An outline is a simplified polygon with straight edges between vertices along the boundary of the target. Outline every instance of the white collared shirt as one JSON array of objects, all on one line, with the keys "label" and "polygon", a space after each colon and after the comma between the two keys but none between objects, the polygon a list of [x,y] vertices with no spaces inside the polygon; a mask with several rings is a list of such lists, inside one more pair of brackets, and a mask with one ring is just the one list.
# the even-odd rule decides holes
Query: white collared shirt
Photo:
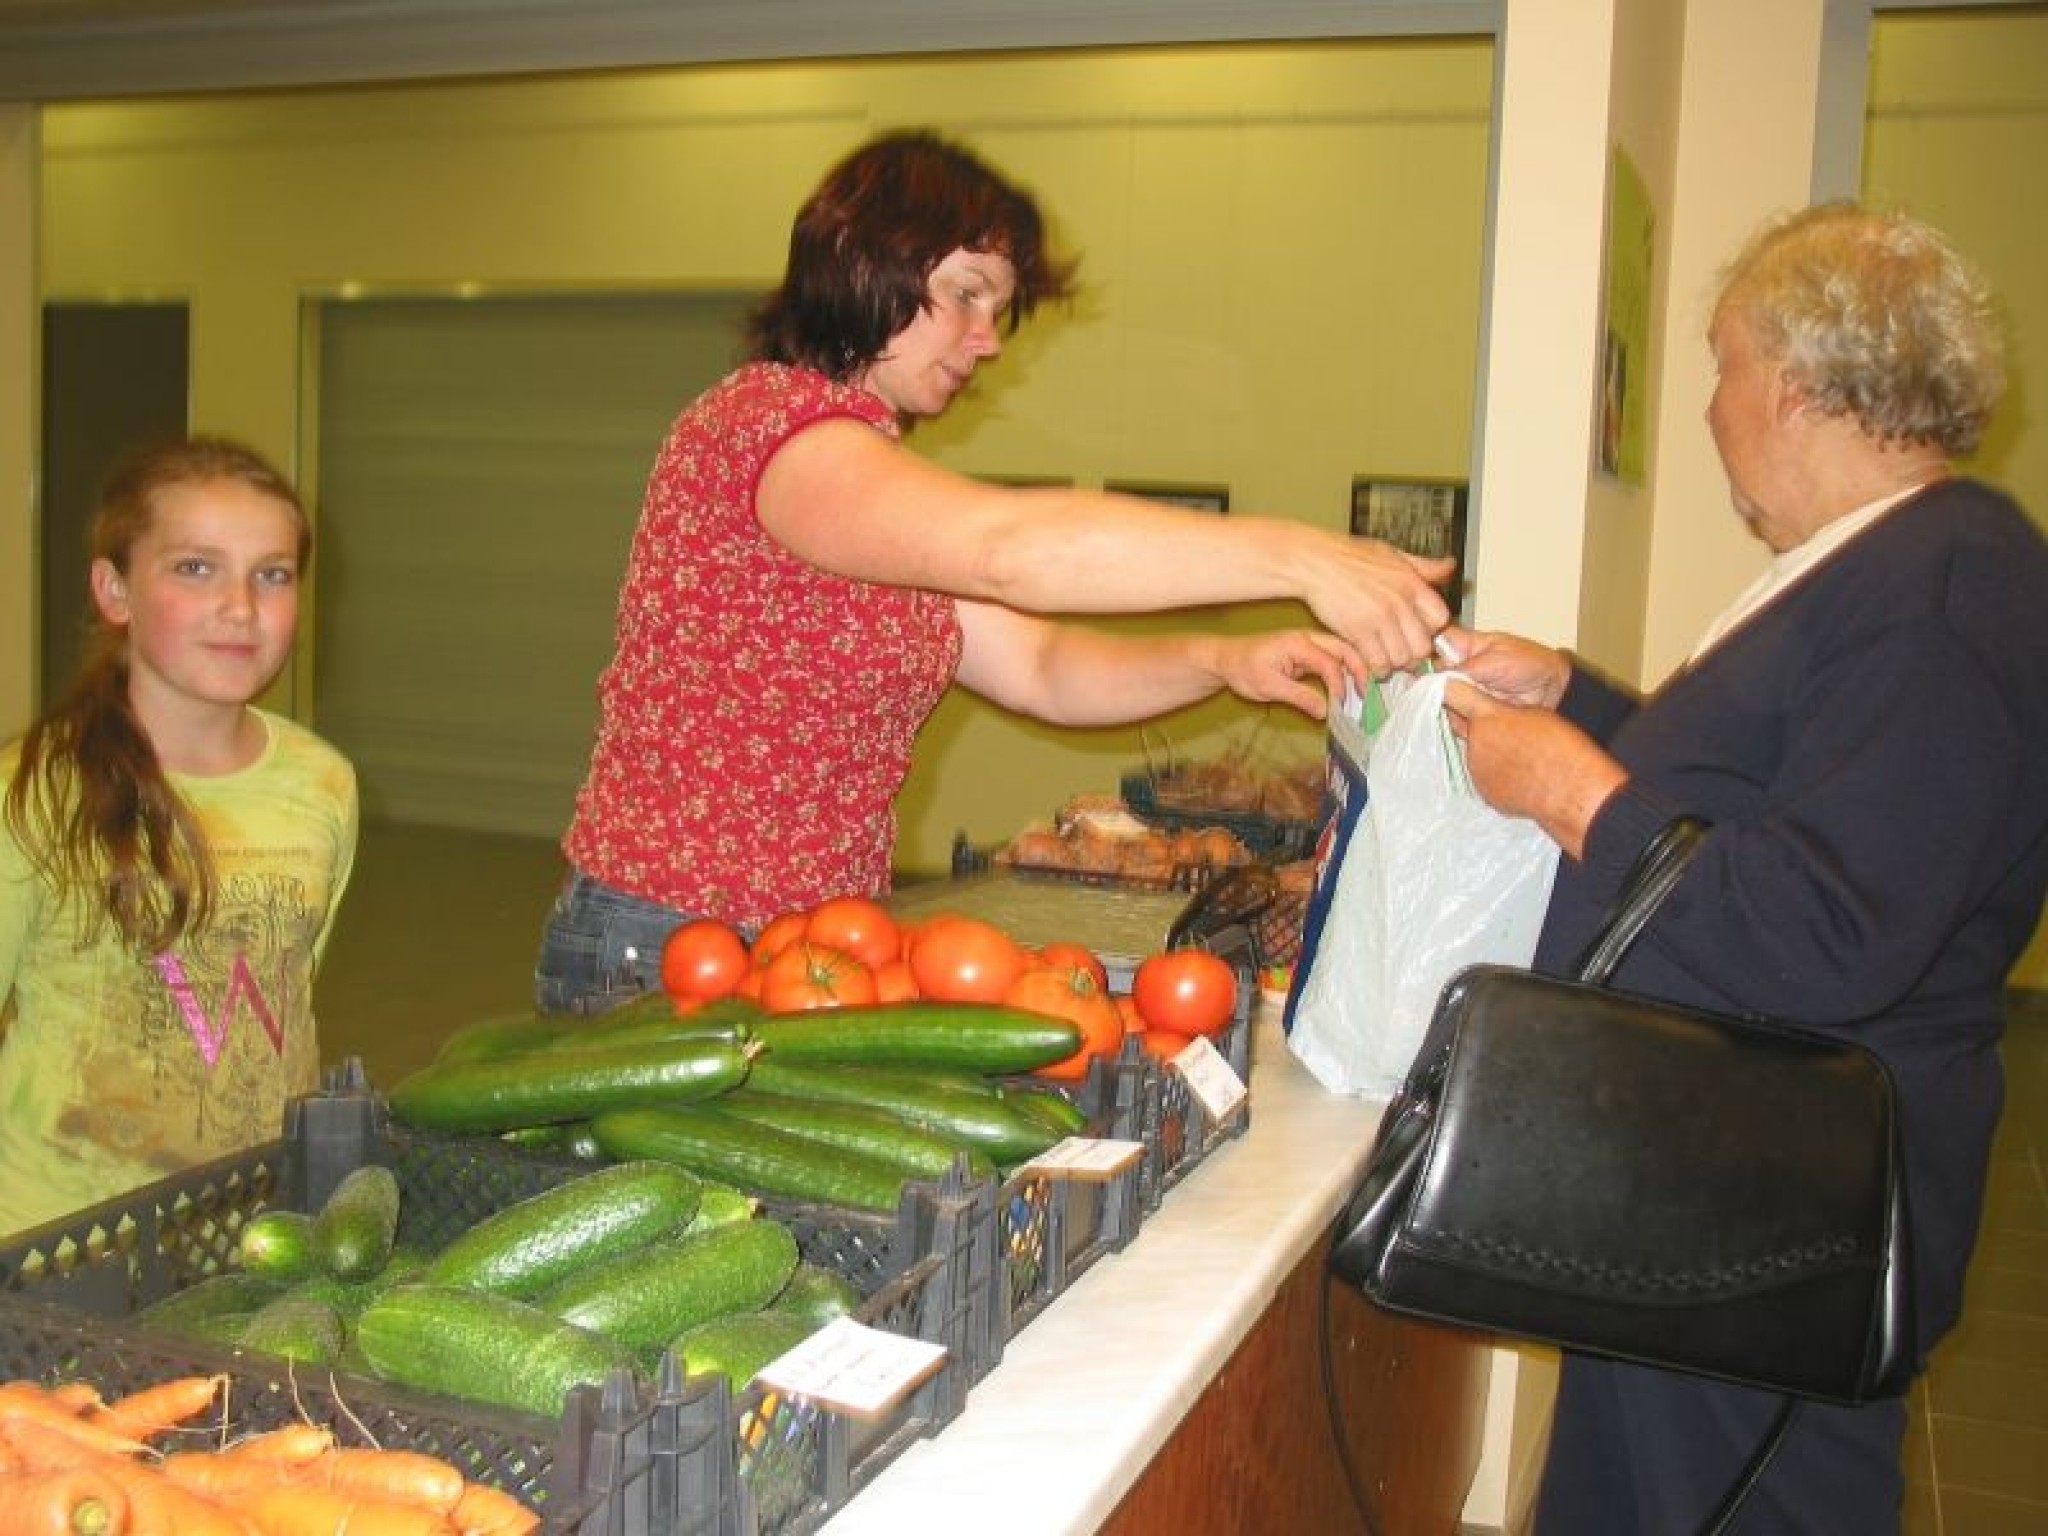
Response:
[{"label": "white collared shirt", "polygon": [[1924,489],[1929,482],[1923,482],[1861,506],[1825,525],[1800,545],[1776,555],[1760,576],[1722,613],[1710,623],[1688,660],[1694,663],[1726,635],[1789,588],[1832,553],[1878,520],[1885,512]]}]

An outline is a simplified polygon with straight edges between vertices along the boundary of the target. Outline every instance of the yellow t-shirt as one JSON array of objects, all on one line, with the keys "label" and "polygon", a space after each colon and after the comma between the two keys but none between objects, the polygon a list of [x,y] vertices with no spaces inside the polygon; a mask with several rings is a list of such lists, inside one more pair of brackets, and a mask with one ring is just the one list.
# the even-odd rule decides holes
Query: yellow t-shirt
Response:
[{"label": "yellow t-shirt", "polygon": [[[287,1099],[317,1087],[320,1063],[312,1003],[312,980],[354,861],[358,816],[355,776],[347,758],[313,734],[280,717],[259,711],[270,737],[264,753],[246,769],[219,777],[172,776],[205,830],[219,887],[208,927],[160,956],[143,958],[121,944],[108,922],[86,943],[91,908],[76,898],[64,901],[37,875],[0,819],[0,1235],[40,1224],[203,1161],[278,1137]],[[18,765],[18,744],[0,753],[0,782],[11,782]]]}]

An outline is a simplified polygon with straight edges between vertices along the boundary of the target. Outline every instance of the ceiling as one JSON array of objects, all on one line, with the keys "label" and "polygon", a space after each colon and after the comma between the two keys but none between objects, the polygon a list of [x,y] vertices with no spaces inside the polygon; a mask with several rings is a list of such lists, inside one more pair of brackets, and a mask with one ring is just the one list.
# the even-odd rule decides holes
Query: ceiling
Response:
[{"label": "ceiling", "polygon": [[1277,38],[1490,33],[1497,28],[1503,0],[962,0],[0,0],[0,100],[36,101],[775,58]]}]

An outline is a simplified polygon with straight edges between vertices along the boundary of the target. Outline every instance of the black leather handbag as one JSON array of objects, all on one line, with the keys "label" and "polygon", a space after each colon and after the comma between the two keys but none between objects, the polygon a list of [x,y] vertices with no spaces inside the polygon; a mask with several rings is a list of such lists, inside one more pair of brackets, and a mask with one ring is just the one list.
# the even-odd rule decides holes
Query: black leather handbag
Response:
[{"label": "black leather handbag", "polygon": [[1705,833],[1700,822],[1680,820],[1652,843],[1572,980],[1482,965],[1457,974],[1442,993],[1417,1064],[1387,1112],[1362,1181],[1339,1221],[1329,1263],[1334,1274],[1390,1310],[1804,1397],[1858,1403],[1903,1392],[1918,1366],[1894,1084],[1880,1059],[1856,1043],[1620,993],[1603,985]]}]

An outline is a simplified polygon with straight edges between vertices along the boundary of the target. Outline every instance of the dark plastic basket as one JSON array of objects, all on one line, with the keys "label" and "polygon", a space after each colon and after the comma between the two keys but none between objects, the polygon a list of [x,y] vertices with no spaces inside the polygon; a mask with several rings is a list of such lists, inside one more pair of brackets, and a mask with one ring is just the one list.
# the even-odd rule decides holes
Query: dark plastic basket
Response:
[{"label": "dark plastic basket", "polygon": [[1233,811],[1162,803],[1157,780],[1149,771],[1139,770],[1122,775],[1119,794],[1134,816],[1153,826],[1172,831],[1221,827],[1231,832],[1259,860],[1284,863],[1305,856],[1316,834],[1313,822],[1278,818],[1255,812]]},{"label": "dark plastic basket", "polygon": [[435,1137],[392,1125],[353,1065],[319,1094],[292,1104],[282,1139],[202,1166],[13,1237],[0,1251],[0,1368],[17,1377],[89,1379],[109,1396],[184,1373],[226,1374],[227,1417],[209,1429],[233,1437],[306,1417],[332,1426],[341,1442],[424,1450],[525,1501],[561,1536],[668,1533],[744,1536],[810,1532],[904,1448],[958,1416],[976,1372],[992,1303],[993,1185],[949,1179],[909,1185],[893,1218],[812,1205],[767,1210],[794,1231],[803,1256],[848,1278],[864,1296],[858,1321],[946,1346],[946,1365],[903,1401],[871,1422],[750,1390],[733,1400],[721,1378],[678,1380],[672,1360],[648,1383],[627,1373],[571,1392],[558,1421],[161,1333],[135,1312],[198,1281],[230,1270],[243,1225],[268,1208],[314,1210],[349,1171],[373,1161],[392,1167],[401,1187],[401,1241],[437,1248],[488,1215],[587,1170],[588,1165],[490,1140]]}]

